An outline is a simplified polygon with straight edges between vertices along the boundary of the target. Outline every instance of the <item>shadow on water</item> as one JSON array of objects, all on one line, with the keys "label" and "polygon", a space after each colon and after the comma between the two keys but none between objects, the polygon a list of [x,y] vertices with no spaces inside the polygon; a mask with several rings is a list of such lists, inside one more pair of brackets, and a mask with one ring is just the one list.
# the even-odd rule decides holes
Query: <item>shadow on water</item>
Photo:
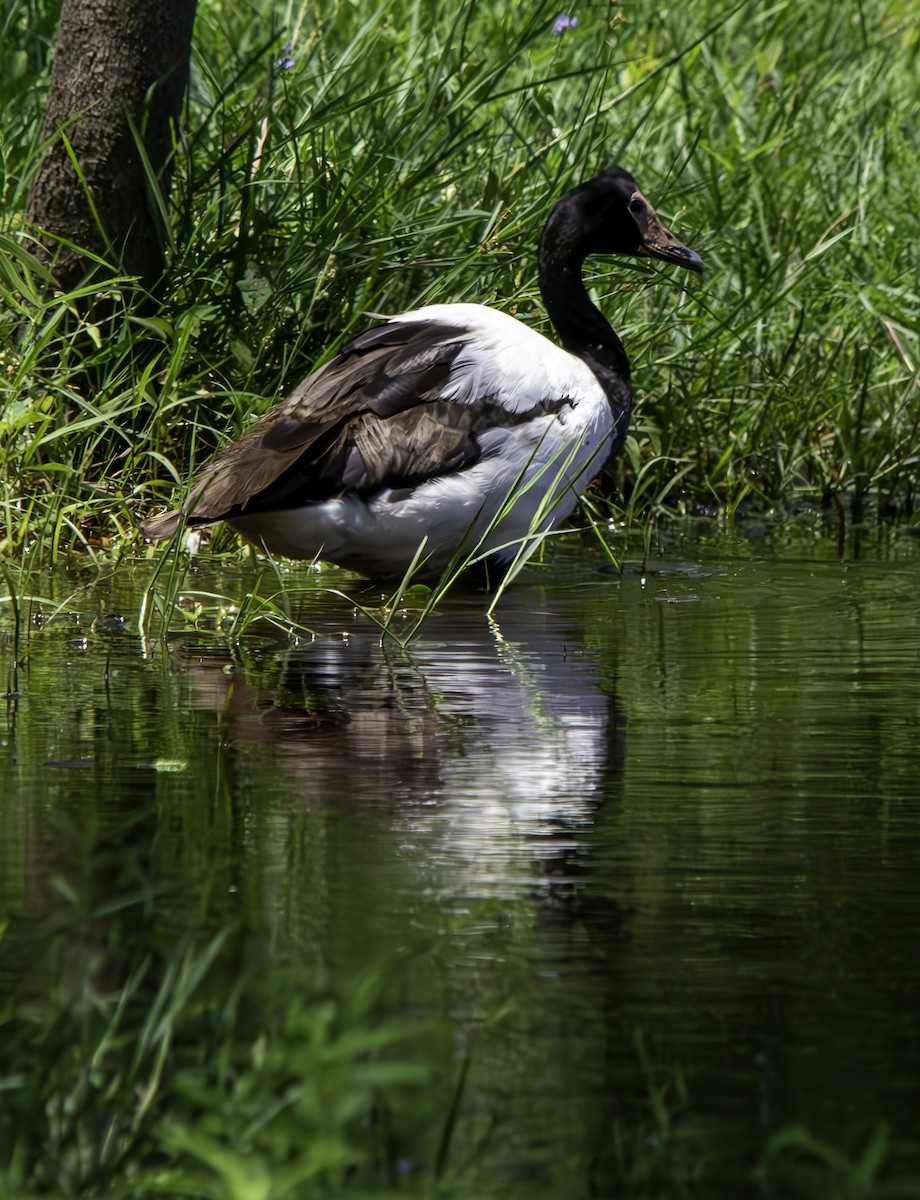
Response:
[{"label": "shadow on water", "polygon": [[[6,916],[0,971],[10,1063],[0,1101],[8,1191],[50,1190],[49,1156],[63,1165],[72,1194],[110,1187],[131,1171],[137,1196],[154,1187],[194,1195],[237,1194],[254,1170],[281,1193],[283,1171],[305,1181],[298,1196],[352,1191],[479,1196],[729,1195],[872,1195],[876,1180],[919,1163],[910,1117],[920,1102],[920,969],[909,943],[920,906],[910,880],[920,842],[916,741],[920,710],[920,630],[916,617],[916,557],[860,564],[758,555],[759,545],[672,545],[670,554],[618,580],[572,557],[510,591],[491,621],[479,596],[454,593],[405,649],[384,637],[368,612],[381,598],[356,589],[357,606],[292,572],[286,597],[299,637],[262,622],[224,637],[219,604],[157,645],[135,633],[144,570],[84,582],[62,571],[19,613],[29,638],[14,673],[0,764],[0,908]],[[190,595],[255,594],[260,584],[252,568],[189,567]]]}]

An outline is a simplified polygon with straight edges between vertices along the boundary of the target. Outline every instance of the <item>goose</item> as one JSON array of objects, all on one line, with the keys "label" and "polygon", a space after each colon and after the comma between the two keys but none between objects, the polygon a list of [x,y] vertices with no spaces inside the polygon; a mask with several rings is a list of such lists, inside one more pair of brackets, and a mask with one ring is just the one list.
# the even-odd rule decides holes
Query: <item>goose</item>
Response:
[{"label": "goose", "polygon": [[611,167],[562,195],[549,213],[538,247],[538,273],[541,295],[561,347],[505,312],[473,303],[432,304],[391,317],[352,338],[239,439],[219,452],[191,487],[182,507],[141,521],[142,536],[153,542],[173,535],[184,521],[190,527],[225,521],[245,539],[278,556],[334,563],[372,577],[402,576],[413,567],[420,576],[436,576],[464,557],[484,565],[490,581],[501,577],[518,554],[559,525],[625,438],[631,407],[630,366],[623,344],[586,291],[582,271],[589,254],[651,257],[701,272],[701,258],[670,234],[627,170]]}]

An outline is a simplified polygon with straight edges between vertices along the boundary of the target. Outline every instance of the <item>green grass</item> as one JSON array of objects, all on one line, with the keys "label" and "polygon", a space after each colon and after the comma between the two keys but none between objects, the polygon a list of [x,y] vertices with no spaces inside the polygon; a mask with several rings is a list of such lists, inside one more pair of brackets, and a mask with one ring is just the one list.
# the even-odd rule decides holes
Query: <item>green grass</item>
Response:
[{"label": "green grass", "polygon": [[[258,975],[251,938],[228,928],[208,939],[179,936],[168,945],[148,943],[137,913],[151,901],[136,879],[133,894],[111,896],[94,907],[77,894],[56,936],[29,940],[30,955],[40,948],[40,974],[58,975],[41,999],[19,995],[0,1004],[5,1049],[0,1117],[0,1190],[4,1196],[181,1196],[234,1200],[350,1194],[395,1195],[398,1147],[431,1154],[432,1169],[439,1144],[449,1138],[450,1089],[457,1086],[444,1027],[434,1021],[402,1020],[384,1005],[387,965],[379,962],[344,987],[325,986],[315,974],[305,995],[302,973],[273,969],[271,988]],[[131,933],[118,945],[118,906]],[[15,936],[0,940],[7,957],[17,951]]]},{"label": "green grass", "polygon": [[[26,907],[0,919],[0,1195],[10,1200],[32,1197],[186,1197],[204,1200],[270,1200],[411,1195],[469,1200],[512,1194],[491,1162],[497,1152],[477,1113],[482,1101],[466,1094],[467,1072],[483,1031],[458,1028],[429,962],[442,951],[411,937],[389,953],[371,936],[360,949],[361,969],[344,971],[336,956],[299,937],[282,949],[273,930],[277,915],[236,896],[228,918],[228,886],[240,869],[234,853],[204,820],[193,872],[147,841],[169,792],[164,787],[156,803],[59,816],[58,834],[75,852],[75,863],[60,863],[47,883],[50,908],[38,917]],[[639,1099],[635,1116],[620,1115],[608,1169],[625,1183],[661,1185],[677,1196],[700,1168],[705,1141],[676,1121],[687,1092],[679,1072],[653,1064],[640,1036],[636,1040]],[[582,1170],[575,1150],[572,1164],[556,1164],[564,1178]],[[548,1195],[537,1179],[527,1182],[527,1195]],[[494,1139],[504,1138],[497,1115]]]},{"label": "green grass", "polygon": [[[58,880],[59,910],[52,930],[35,931],[24,922],[0,929],[0,968],[21,971],[24,952],[29,960],[18,989],[0,998],[4,1056],[0,1093],[0,1194],[12,1200],[28,1197],[188,1197],[197,1200],[269,1200],[412,1195],[458,1200],[549,1193],[537,1178],[518,1188],[490,1175],[478,1161],[490,1139],[457,1132],[471,1050],[457,1054],[446,1017],[401,1014],[393,998],[397,962],[378,959],[355,977],[334,984],[297,963],[266,965],[255,930],[226,925],[211,936],[180,934],[149,918],[154,908],[150,882],[129,854],[91,847],[84,878],[67,888]],[[613,1124],[591,1171],[624,1196],[692,1198],[724,1193],[718,1134],[694,1112],[695,1099],[678,1064],[656,1064],[640,1030],[634,1036],[636,1095]],[[916,1179],[889,1173],[894,1155],[887,1128],[881,1123],[850,1154],[795,1125],[766,1138],[751,1180],[751,1195],[849,1200],[916,1196]],[[554,1163],[560,1178],[576,1179],[585,1168],[574,1155],[572,1163]],[[102,881],[107,892],[93,900],[92,889]]]},{"label": "green grass", "polygon": [[[22,213],[36,155],[55,6],[14,0],[3,16],[0,154],[3,354],[0,363],[0,542],[7,553],[48,559],[71,547],[108,555],[133,543],[135,520],[155,506],[176,501],[182,479],[376,314],[441,300],[493,302],[548,332],[536,289],[535,246],[549,204],[563,189],[614,160],[629,166],[663,216],[706,261],[702,282],[637,263],[597,264],[592,284],[633,358],[637,409],[627,448],[591,501],[602,515],[629,521],[694,506],[781,512],[843,496],[855,513],[916,520],[920,406],[916,138],[920,42],[908,3],[699,3],[661,9],[628,2],[578,7],[578,28],[553,38],[556,4],[437,6],[398,0],[370,9],[349,3],[202,3],[196,24],[193,80],[166,223],[168,264],[159,309],[147,318],[127,313],[109,332],[66,321],[76,298],[56,296],[25,249]],[[127,284],[113,263],[109,290],[118,302]],[[215,548],[236,543],[220,532]]]}]

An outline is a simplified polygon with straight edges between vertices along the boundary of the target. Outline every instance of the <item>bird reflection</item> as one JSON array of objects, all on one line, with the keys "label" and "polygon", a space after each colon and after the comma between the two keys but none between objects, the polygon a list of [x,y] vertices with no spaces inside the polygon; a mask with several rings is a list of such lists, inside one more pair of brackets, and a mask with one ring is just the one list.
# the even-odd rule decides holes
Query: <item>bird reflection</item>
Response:
[{"label": "bird reflection", "polygon": [[234,669],[224,660],[188,650],[179,653],[195,707],[223,713],[225,740],[235,746],[257,742],[275,744],[288,786],[296,779],[298,796],[314,804],[391,805],[394,822],[425,842],[440,861],[462,871],[464,885],[500,891],[525,876],[545,887],[551,875],[559,886],[577,864],[580,841],[620,778],[625,734],[610,684],[596,658],[585,649],[583,627],[571,608],[549,613],[535,603],[542,596],[520,592],[493,621],[470,602],[457,601],[435,612],[406,650],[389,644],[370,621],[352,621],[344,634],[327,612],[325,629],[309,614],[317,635],[310,646],[266,658],[260,671]]}]

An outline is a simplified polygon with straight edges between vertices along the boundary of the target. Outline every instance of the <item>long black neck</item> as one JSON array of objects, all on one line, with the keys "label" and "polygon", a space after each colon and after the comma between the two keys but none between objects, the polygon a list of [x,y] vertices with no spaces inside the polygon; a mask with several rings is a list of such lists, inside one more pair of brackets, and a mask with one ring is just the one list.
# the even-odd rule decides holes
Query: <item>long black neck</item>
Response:
[{"label": "long black neck", "polygon": [[615,416],[625,432],[631,396],[629,362],[622,343],[607,320],[591,300],[584,285],[582,270],[585,256],[551,220],[541,239],[538,264],[540,289],[547,312],[564,347],[584,360],[598,379],[607,395]]}]

